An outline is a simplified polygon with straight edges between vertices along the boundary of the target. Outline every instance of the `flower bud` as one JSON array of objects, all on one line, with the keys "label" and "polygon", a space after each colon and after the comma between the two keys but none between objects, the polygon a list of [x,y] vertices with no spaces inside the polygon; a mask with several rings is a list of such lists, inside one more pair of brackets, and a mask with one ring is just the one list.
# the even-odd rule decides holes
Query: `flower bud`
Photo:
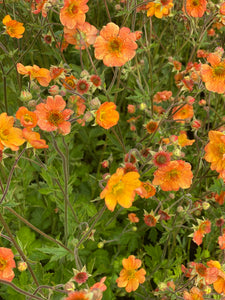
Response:
[{"label": "flower bud", "polygon": [[177,212],[180,213],[184,211],[184,208],[182,206],[178,206],[177,208]]},{"label": "flower bud", "polygon": [[207,202],[203,202],[202,204],[202,208],[205,210],[209,210],[208,209],[210,206],[211,205]]},{"label": "flower bud", "polygon": [[58,95],[59,93],[59,87],[56,85],[54,85],[50,87],[49,90],[48,90],[51,95]]},{"label": "flower bud", "polygon": [[64,289],[68,292],[74,291],[75,290],[75,286],[73,282],[71,281],[67,282],[64,286]]},{"label": "flower bud", "polygon": [[22,261],[18,262],[18,270],[21,272],[25,271],[27,268],[27,263]]},{"label": "flower bud", "polygon": [[26,102],[27,102],[32,99],[32,95],[29,91],[25,90],[23,91],[21,91],[20,98],[21,101]]},{"label": "flower bud", "polygon": [[144,103],[141,103],[139,106],[140,111],[141,110],[145,110],[147,107],[148,106]]},{"label": "flower bud", "polygon": [[91,109],[98,109],[99,108],[101,104],[100,100],[96,97],[94,98],[90,101],[90,105]]},{"label": "flower bud", "polygon": [[104,246],[104,242],[99,242],[97,246],[99,249],[103,248]]}]

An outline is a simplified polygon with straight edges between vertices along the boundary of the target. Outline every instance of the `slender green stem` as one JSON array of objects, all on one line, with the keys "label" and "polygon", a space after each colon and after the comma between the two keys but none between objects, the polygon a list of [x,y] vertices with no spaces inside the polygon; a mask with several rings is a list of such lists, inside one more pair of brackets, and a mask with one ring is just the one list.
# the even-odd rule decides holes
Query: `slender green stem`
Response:
[{"label": "slender green stem", "polygon": [[14,284],[11,282],[1,279],[0,278],[0,283],[2,283],[11,287],[16,291],[19,293],[30,297],[30,299],[44,300],[42,299],[44,298],[41,298],[35,295],[33,295],[30,293],[18,287]]},{"label": "slender green stem", "polygon": [[63,244],[60,242],[56,240],[50,236],[46,234],[33,225],[21,216],[15,211],[12,208],[8,207],[4,207],[9,211],[15,216],[19,219],[25,224],[32,229],[47,239],[55,243],[66,250],[72,254],[73,254],[73,251],[69,249]]}]

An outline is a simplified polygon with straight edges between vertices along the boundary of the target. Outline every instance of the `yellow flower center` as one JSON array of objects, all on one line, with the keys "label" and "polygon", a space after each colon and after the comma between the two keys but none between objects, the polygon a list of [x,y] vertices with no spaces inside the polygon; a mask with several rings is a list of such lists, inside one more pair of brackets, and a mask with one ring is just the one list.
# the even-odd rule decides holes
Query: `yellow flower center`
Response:
[{"label": "yellow flower center", "polygon": [[199,4],[199,0],[195,0],[193,1],[192,2],[193,7],[194,6],[198,6]]},{"label": "yellow flower center", "polygon": [[32,123],[33,122],[33,118],[28,114],[25,114],[24,116],[24,120],[26,123],[30,123],[31,122]]},{"label": "yellow flower center", "polygon": [[109,43],[109,50],[110,52],[119,53],[121,51],[122,45],[122,40],[119,38],[113,38]]},{"label": "yellow flower center", "polygon": [[120,180],[119,182],[115,184],[112,188],[112,193],[115,195],[117,195],[123,192],[124,190],[124,183]]},{"label": "yellow flower center", "polygon": [[215,76],[222,77],[224,77],[225,75],[225,65],[224,63],[220,63],[219,65],[213,68],[213,72]]},{"label": "yellow flower center", "polygon": [[62,123],[63,119],[62,114],[59,112],[52,111],[49,113],[48,120],[49,122],[54,125],[57,126],[61,123]]},{"label": "yellow flower center", "polygon": [[174,170],[176,169],[169,171],[167,174],[169,180],[174,180],[178,177],[179,173],[178,170]]},{"label": "yellow flower center", "polygon": [[225,144],[219,144],[218,147],[219,156],[220,156],[223,161],[225,158]]},{"label": "yellow flower center", "polygon": [[135,277],[136,270],[127,270],[127,274],[128,280],[130,279],[134,279]]},{"label": "yellow flower center", "polygon": [[3,140],[7,140],[9,134],[9,130],[7,129],[3,129],[5,130],[0,129],[0,139]]},{"label": "yellow flower center", "polygon": [[0,271],[4,270],[7,264],[7,261],[1,258],[0,259]]},{"label": "yellow flower center", "polygon": [[69,5],[67,10],[69,14],[73,15],[78,13],[79,9],[77,5],[75,4],[71,4]]}]

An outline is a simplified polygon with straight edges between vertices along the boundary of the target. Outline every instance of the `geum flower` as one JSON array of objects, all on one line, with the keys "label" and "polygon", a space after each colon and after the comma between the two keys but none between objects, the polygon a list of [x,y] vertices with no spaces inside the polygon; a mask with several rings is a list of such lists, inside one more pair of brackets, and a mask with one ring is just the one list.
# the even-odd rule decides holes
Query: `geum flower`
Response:
[{"label": "geum flower", "polygon": [[113,67],[113,66],[118,67],[123,65],[134,57],[136,53],[137,45],[135,42],[137,40],[137,36],[135,32],[131,33],[129,28],[125,27],[120,28],[115,24],[111,22],[104,26],[96,40],[94,44],[95,52],[95,57],[99,60],[103,60],[103,62],[106,66]]},{"label": "geum flower", "polygon": [[14,255],[11,249],[0,247],[0,279],[6,280],[11,282],[13,279],[15,275],[12,269],[16,267],[16,265],[14,259]]},{"label": "geum flower", "polygon": [[70,29],[72,29],[79,25],[82,25],[85,21],[85,17],[86,19],[85,13],[87,13],[89,9],[89,7],[85,4],[89,1],[87,0],[65,0],[63,8],[60,11],[60,20],[62,24],[63,25]]},{"label": "geum flower", "polygon": [[17,71],[18,73],[23,75],[30,76],[30,80],[37,79],[37,80],[41,86],[47,87],[49,84],[51,80],[50,71],[44,68],[41,68],[36,65],[30,66],[25,66],[20,63],[17,63]]},{"label": "geum flower", "polygon": [[210,165],[211,170],[215,170],[220,173],[225,171],[225,135],[221,132],[217,131],[214,131],[210,130],[208,136],[209,134],[209,142],[205,147],[204,151],[205,149],[206,154],[205,154],[204,158],[206,161],[211,163],[211,167]]},{"label": "geum flower", "polygon": [[7,116],[7,114],[6,113],[2,113],[0,116],[0,150],[3,150],[5,146],[6,147],[7,147],[14,151],[17,151],[19,148],[25,141],[23,138],[22,131],[21,129],[13,127],[14,122],[14,118],[11,116]]},{"label": "geum flower", "polygon": [[53,98],[52,96],[48,96],[46,102],[47,103],[41,103],[36,106],[36,110],[35,113],[37,114],[38,118],[38,125],[42,130],[49,131],[49,132],[58,130],[61,134],[65,135],[69,133],[70,133],[71,127],[71,123],[67,121],[73,113],[73,111],[69,109],[64,109],[66,105],[66,103],[60,95],[57,95]]},{"label": "geum flower", "polygon": [[196,287],[192,287],[190,291],[190,294],[189,292],[185,290],[183,293],[183,299],[186,300],[204,300],[203,296],[203,292],[198,288]]},{"label": "geum flower", "polygon": [[108,129],[114,126],[118,123],[119,118],[119,114],[116,110],[116,105],[112,102],[104,102],[99,108],[96,113],[96,122],[97,124],[105,129]]},{"label": "geum flower", "polygon": [[27,128],[32,128],[36,126],[37,124],[37,119],[38,121],[37,115],[33,112],[29,111],[26,107],[22,106],[23,107],[20,107],[16,113],[16,118],[20,120],[21,125]]},{"label": "geum flower", "polygon": [[176,160],[178,161],[171,161],[165,166],[160,168],[154,172],[154,179],[152,183],[155,185],[160,185],[161,189],[164,191],[177,191],[180,189],[178,188],[186,189],[190,187],[192,182],[193,175],[191,170],[191,166],[190,164],[186,162],[181,160]]},{"label": "geum flower", "polygon": [[155,17],[160,18],[160,19],[164,17],[164,16],[168,16],[170,13],[170,11],[173,6],[173,0],[161,0],[159,1],[149,2],[146,6],[147,12],[147,16],[149,17],[153,17],[151,16],[155,15]]},{"label": "geum flower", "polygon": [[210,91],[220,93],[218,94],[223,94],[225,91],[225,62],[224,58],[223,61],[221,57],[222,56],[217,53],[211,53],[207,56],[207,60],[211,65],[211,66],[207,64],[202,64],[201,69],[201,77],[203,82],[205,82],[206,89]]},{"label": "geum flower", "polygon": [[6,27],[6,33],[11,37],[13,37],[19,39],[23,37],[23,32],[24,34],[25,29],[23,25],[24,24],[14,20],[13,21],[9,15],[6,15],[2,21],[2,22]]},{"label": "geum flower", "polygon": [[32,131],[30,128],[24,128],[22,132],[23,134],[23,136],[26,140],[33,148],[38,149],[48,148],[48,145],[47,145],[45,140],[40,138],[40,134],[37,132]]},{"label": "geum flower", "polygon": [[186,0],[186,10],[183,6],[183,10],[185,13],[186,11],[188,15],[192,17],[202,17],[204,14],[206,10],[207,1],[205,0]]},{"label": "geum flower", "polygon": [[115,207],[118,202],[122,207],[127,208],[131,207],[136,193],[135,190],[139,187],[141,186],[141,181],[139,181],[139,179],[140,175],[136,172],[129,172],[125,174],[124,173],[124,169],[122,168],[118,168],[116,172],[112,175],[108,181],[106,186],[100,195],[101,199],[105,198],[105,203],[108,209],[112,211],[114,211]]},{"label": "geum flower", "polygon": [[75,48],[79,50],[79,49],[83,50],[90,46],[94,44],[97,36],[98,32],[97,28],[87,22],[84,23],[84,24],[76,26],[76,28],[72,29],[70,29],[66,27],[64,27],[64,37],[66,41],[70,44],[75,45]]},{"label": "geum flower", "polygon": [[216,292],[220,294],[225,294],[225,273],[222,269],[220,263],[217,261],[215,261],[211,260],[207,262],[207,264],[210,268],[214,268],[213,267],[218,269],[218,273],[217,278],[213,283],[213,286]]},{"label": "geum flower", "polygon": [[184,104],[186,105],[181,105],[173,108],[173,112],[172,110],[173,116],[173,120],[178,120],[177,122],[182,122],[180,123],[184,122],[179,120],[181,120],[190,119],[194,116],[193,106],[189,104]]},{"label": "geum flower", "polygon": [[140,283],[144,283],[146,271],[142,268],[140,270],[136,270],[141,267],[142,262],[140,259],[136,259],[135,256],[131,255],[127,258],[129,259],[124,259],[122,260],[123,268],[120,273],[120,277],[116,280],[118,287],[125,287],[125,290],[129,293],[138,289]]},{"label": "geum flower", "polygon": [[193,241],[199,246],[202,242],[202,240],[204,236],[206,233],[210,233],[211,231],[211,222],[208,220],[198,220],[199,226],[198,224],[198,229],[194,232],[193,237]]}]

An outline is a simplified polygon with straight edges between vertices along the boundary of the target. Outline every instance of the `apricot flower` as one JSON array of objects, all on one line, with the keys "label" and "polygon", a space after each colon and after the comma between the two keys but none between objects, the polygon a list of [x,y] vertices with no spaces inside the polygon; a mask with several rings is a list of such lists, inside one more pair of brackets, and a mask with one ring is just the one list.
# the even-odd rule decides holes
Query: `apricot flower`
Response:
[{"label": "apricot flower", "polygon": [[33,112],[29,111],[27,108],[22,106],[23,107],[20,107],[16,113],[16,118],[20,120],[22,126],[26,127],[27,128],[32,128],[36,126],[37,124],[37,115]]},{"label": "apricot flower", "polygon": [[104,65],[111,67],[115,66],[118,67],[124,65],[128,61],[129,61],[134,57],[136,53],[137,45],[135,42],[137,39],[136,33],[131,33],[129,28],[125,27],[120,28],[115,24],[111,22],[104,26],[96,40],[94,44],[95,52],[95,57],[99,60],[103,60]]},{"label": "apricot flower", "polygon": [[35,132],[28,128],[24,128],[23,131],[23,136],[29,143],[33,148],[38,149],[48,148],[48,145],[47,145],[45,140],[40,138],[40,134],[37,132]]},{"label": "apricot flower", "polygon": [[154,179],[152,183],[155,185],[160,185],[161,189],[164,191],[177,191],[180,189],[178,188],[186,189],[190,187],[192,182],[193,175],[191,169],[191,165],[188,163],[181,160],[177,160],[179,161],[171,161],[165,166],[160,168],[154,172]]},{"label": "apricot flower", "polygon": [[208,136],[209,134],[209,142],[204,149],[206,153],[204,157],[206,161],[211,163],[210,169],[218,171],[216,172],[223,172],[225,169],[225,136],[222,132],[216,131],[214,131],[210,130]]},{"label": "apricot flower", "polygon": [[138,267],[139,269],[142,263],[141,260],[135,258],[135,256],[131,255],[127,259],[123,259],[122,261],[123,267],[124,267],[120,273],[120,277],[116,280],[118,287],[125,287],[126,291],[129,293],[138,289],[140,283],[144,283],[146,271],[142,268],[141,269],[137,271]]},{"label": "apricot flower", "polygon": [[205,0],[186,0],[186,11],[183,7],[183,11],[186,12],[187,12],[188,15],[194,17],[202,17],[204,14],[206,10],[207,1]]},{"label": "apricot flower", "polygon": [[179,119],[183,120],[187,119],[191,119],[194,115],[193,106],[189,104],[184,104],[186,105],[183,105],[176,107],[173,108],[173,120],[178,120],[177,122],[184,122]]},{"label": "apricot flower", "polygon": [[101,193],[100,195],[101,199],[105,198],[105,202],[108,209],[112,211],[114,211],[115,207],[118,202],[122,207],[127,208],[131,207],[134,200],[135,195],[135,191],[139,186],[140,188],[141,183],[139,180],[140,175],[136,172],[129,172],[125,174],[123,168],[118,168],[116,172],[109,179],[105,188]]},{"label": "apricot flower", "polygon": [[199,226],[198,224],[198,229],[194,232],[193,237],[193,241],[198,245],[200,245],[202,242],[202,240],[204,236],[206,233],[210,233],[211,231],[211,222],[208,220],[203,220],[205,221],[199,220],[198,219]]},{"label": "apricot flower", "polygon": [[30,80],[37,79],[40,85],[47,87],[48,86],[50,81],[51,81],[50,71],[44,68],[41,68],[36,65],[30,66],[25,66],[20,63],[17,63],[17,71],[18,73],[23,75],[30,76]]},{"label": "apricot flower", "polygon": [[11,116],[7,116],[7,114],[6,113],[2,113],[0,116],[0,150],[3,150],[5,146],[6,147],[7,147],[14,151],[16,151],[20,148],[18,146],[22,145],[25,141],[23,138],[22,134],[22,130],[18,128],[14,128],[13,126],[14,122],[14,118]]},{"label": "apricot flower", "polygon": [[96,113],[96,123],[105,129],[108,129],[114,126],[118,123],[119,118],[119,114],[116,110],[116,105],[112,102],[104,102],[99,108]]},{"label": "apricot flower", "polygon": [[147,12],[147,16],[150,17],[154,15],[156,16],[154,17],[160,18],[160,19],[164,17],[164,16],[168,16],[170,13],[170,11],[173,6],[173,0],[162,0],[158,1],[150,2],[146,5]]},{"label": "apricot flower", "polygon": [[23,25],[24,24],[14,20],[13,21],[9,15],[6,15],[2,21],[2,22],[6,27],[6,32],[9,36],[14,37],[18,39],[22,38],[24,33],[25,29]]},{"label": "apricot flower", "polygon": [[87,5],[85,4],[89,1],[87,0],[65,0],[63,8],[60,11],[60,20],[62,24],[63,25],[70,29],[72,29],[76,27],[78,25],[82,25],[85,21],[85,17],[86,19],[85,13],[87,13],[89,9]]},{"label": "apricot flower", "polygon": [[15,275],[12,269],[16,267],[16,265],[14,259],[14,255],[11,249],[0,247],[0,279],[6,280],[11,282],[13,279]]},{"label": "apricot flower", "polygon": [[79,50],[79,49],[83,50],[91,45],[93,45],[96,39],[98,31],[97,28],[87,22],[83,23],[85,24],[79,25],[75,28],[77,29],[70,29],[66,27],[64,27],[64,37],[66,41],[70,44],[75,45],[75,48]]},{"label": "apricot flower", "polygon": [[46,103],[41,103],[36,106],[36,110],[35,113],[37,114],[38,118],[38,126],[43,130],[49,131],[49,132],[57,130],[64,135],[68,134],[70,132],[71,128],[71,123],[67,121],[70,117],[73,112],[72,110],[68,109],[64,109],[66,105],[66,103],[60,95],[56,95],[54,99],[52,96],[48,96],[47,99]]},{"label": "apricot flower", "polygon": [[218,94],[223,94],[225,91],[225,59],[222,60],[220,55],[217,53],[211,53],[207,56],[207,60],[211,65],[211,66],[207,64],[202,64],[201,69],[201,73],[202,81],[205,82],[206,89],[210,91],[220,93]]},{"label": "apricot flower", "polygon": [[185,290],[183,294],[183,299],[186,300],[204,300],[203,296],[203,292],[196,287],[192,287],[190,291],[190,293]]},{"label": "apricot flower", "polygon": [[221,266],[219,262],[217,261],[213,261],[211,260],[206,264],[210,267],[214,267],[218,269],[218,274],[217,279],[214,283],[213,281],[213,286],[216,292],[220,294],[225,294],[225,273],[221,268]]}]

